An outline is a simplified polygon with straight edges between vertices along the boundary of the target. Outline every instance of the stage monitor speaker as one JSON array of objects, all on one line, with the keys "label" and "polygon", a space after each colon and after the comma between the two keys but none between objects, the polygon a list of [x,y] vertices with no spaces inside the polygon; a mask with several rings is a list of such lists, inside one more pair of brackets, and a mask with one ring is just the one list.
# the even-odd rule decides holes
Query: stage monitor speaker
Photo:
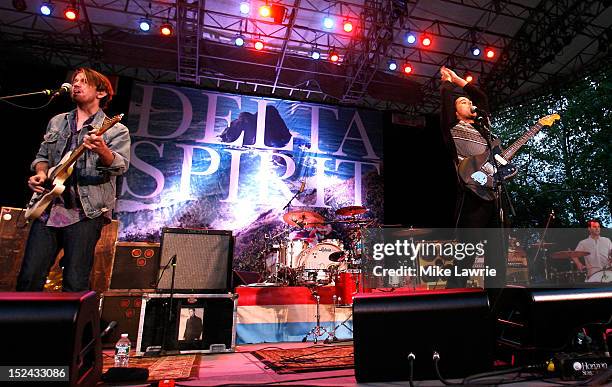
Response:
[{"label": "stage monitor speaker", "polygon": [[231,287],[233,244],[232,231],[174,228],[162,228],[160,271],[161,279],[157,287],[157,291],[169,292],[172,284],[172,265],[168,266],[162,276],[163,267],[170,261],[172,257],[176,257],[174,285],[174,291],[178,292],[209,293],[227,293]]},{"label": "stage monitor speaker", "polygon": [[440,359],[438,365],[443,378],[456,378],[490,370],[492,366],[493,336],[488,297],[483,289],[458,289],[415,292],[374,293],[357,295],[354,299],[353,312],[355,375],[358,382],[380,382],[409,380],[409,353],[414,354],[413,373],[413,380],[437,380],[432,356],[434,351],[439,353]]},{"label": "stage monitor speaker", "polygon": [[18,366],[22,367],[33,366],[49,369],[60,367],[69,367],[66,372],[67,378],[63,381],[46,381],[45,385],[95,386],[100,378],[102,366],[102,357],[100,337],[98,304],[95,291],[76,293],[0,293],[0,342],[5,353],[1,362],[3,366]]},{"label": "stage monitor speaker", "polygon": [[[612,286],[566,289],[543,289],[512,286],[502,289],[494,306],[493,311],[496,321],[497,355],[500,360],[512,361],[514,365],[524,365],[547,360],[556,352],[605,352],[606,348],[597,348],[597,346],[605,346],[601,340],[602,334],[592,334],[607,324],[612,316]],[[586,334],[593,338],[588,348],[576,348],[578,334]],[[581,342],[588,342],[587,338]]]},{"label": "stage monitor speaker", "polygon": [[134,242],[120,242],[116,244],[110,288],[113,289],[153,289],[159,272],[160,258],[159,252],[160,248],[159,243]]}]

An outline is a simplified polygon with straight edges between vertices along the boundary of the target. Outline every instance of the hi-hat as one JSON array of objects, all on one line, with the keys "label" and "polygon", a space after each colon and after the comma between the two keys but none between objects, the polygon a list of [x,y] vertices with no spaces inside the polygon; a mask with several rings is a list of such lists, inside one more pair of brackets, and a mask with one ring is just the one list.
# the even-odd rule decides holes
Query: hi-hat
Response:
[{"label": "hi-hat", "polygon": [[551,253],[551,257],[554,259],[568,259],[579,258],[584,256],[589,255],[589,252],[583,251],[577,251],[568,250],[564,251],[559,251],[552,254]]},{"label": "hi-hat", "polygon": [[353,216],[362,214],[366,212],[367,212],[367,208],[366,208],[362,206],[346,206],[348,207],[343,207],[336,210],[335,214],[339,216]]},{"label": "hi-hat", "polygon": [[324,222],[324,218],[319,214],[315,212],[307,210],[293,210],[288,212],[283,215],[283,220],[289,225],[303,228],[307,228],[316,226],[320,225]]},{"label": "hi-hat", "polygon": [[537,243],[533,243],[528,246],[530,248],[537,248],[539,247],[544,248],[548,248],[552,247],[555,243],[551,242],[535,242]]}]

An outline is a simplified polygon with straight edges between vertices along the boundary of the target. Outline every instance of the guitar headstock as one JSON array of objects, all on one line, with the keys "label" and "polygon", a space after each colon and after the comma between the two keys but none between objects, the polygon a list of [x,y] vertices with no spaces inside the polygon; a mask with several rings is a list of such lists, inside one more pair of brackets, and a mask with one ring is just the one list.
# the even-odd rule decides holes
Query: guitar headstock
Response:
[{"label": "guitar headstock", "polygon": [[544,126],[549,126],[553,125],[555,121],[560,119],[560,115],[556,114],[552,114],[543,117],[538,120],[539,123]]},{"label": "guitar headstock", "polygon": [[99,135],[103,134],[104,132],[112,127],[122,119],[124,115],[123,113],[116,115],[111,118],[105,118],[105,119],[102,124],[101,127],[96,129],[96,134]]}]

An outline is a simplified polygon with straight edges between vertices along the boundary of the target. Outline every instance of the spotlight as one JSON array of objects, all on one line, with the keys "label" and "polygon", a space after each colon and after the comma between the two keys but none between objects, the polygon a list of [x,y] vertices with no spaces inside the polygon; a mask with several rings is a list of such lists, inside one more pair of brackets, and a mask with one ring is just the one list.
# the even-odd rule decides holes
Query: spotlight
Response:
[{"label": "spotlight", "polygon": [[421,40],[422,45],[426,47],[430,46],[432,44],[432,40],[429,36],[425,35],[424,35]]},{"label": "spotlight", "polygon": [[234,40],[235,45],[239,47],[242,47],[244,45],[245,41],[244,37],[241,35],[237,35]]},{"label": "spotlight", "polygon": [[319,60],[321,55],[320,50],[316,49],[318,48],[313,48],[311,52],[310,53],[310,57],[315,60]]},{"label": "spotlight", "polygon": [[78,11],[76,7],[72,6],[69,5],[64,11],[64,17],[69,20],[72,21],[76,20],[78,17]]},{"label": "spotlight", "polygon": [[495,51],[491,48],[487,48],[485,51],[485,56],[490,59],[494,58],[495,56]]},{"label": "spotlight", "polygon": [[468,83],[473,81],[473,76],[471,74],[467,74],[465,78],[465,79]]},{"label": "spotlight", "polygon": [[481,53],[481,51],[479,47],[475,46],[471,48],[471,52],[473,56],[479,56]]},{"label": "spotlight", "polygon": [[277,4],[273,4],[270,8],[270,17],[272,17],[273,18],[275,23],[280,24],[283,22],[287,11],[287,8],[283,6]]},{"label": "spotlight", "polygon": [[241,2],[240,5],[239,10],[240,8],[240,13],[244,15],[248,15],[250,12],[250,3],[248,2]]},{"label": "spotlight", "polygon": [[173,35],[173,27],[168,21],[160,26],[160,33],[164,36],[169,36]]},{"label": "spotlight", "polygon": [[414,44],[415,43],[417,39],[415,34],[411,32],[407,32],[406,35],[406,39],[407,43],[412,44]]},{"label": "spotlight", "polygon": [[141,31],[145,32],[149,32],[151,28],[152,22],[150,19],[146,18],[141,18],[139,22],[139,27]]},{"label": "spotlight", "polygon": [[255,41],[254,46],[256,50],[260,51],[264,48],[264,44],[262,40],[260,39],[259,39]]},{"label": "spotlight", "polygon": [[413,70],[412,65],[410,63],[406,63],[405,65],[404,63],[403,72],[406,74],[411,74]]},{"label": "spotlight", "polygon": [[48,16],[52,14],[53,10],[53,4],[52,6],[51,2],[43,2],[40,7],[40,13],[45,16]]},{"label": "spotlight", "polygon": [[22,12],[26,10],[27,9],[27,5],[25,0],[13,0],[12,3],[13,6],[15,10]]},{"label": "spotlight", "polygon": [[340,58],[338,53],[334,50],[332,49],[329,54],[329,60],[334,63],[339,61]]},{"label": "spotlight", "polygon": [[343,23],[343,30],[348,33],[352,32],[353,28],[353,25],[351,21],[347,19]]},{"label": "spotlight", "polygon": [[260,16],[265,17],[267,17],[266,18],[271,16],[271,8],[267,3],[259,8],[259,12]]},{"label": "spotlight", "polygon": [[328,29],[332,29],[333,28],[335,23],[333,18],[329,16],[325,16],[323,20],[323,24],[324,28]]},{"label": "spotlight", "polygon": [[391,71],[395,71],[397,68],[397,64],[395,60],[390,60],[388,63],[388,69]]}]

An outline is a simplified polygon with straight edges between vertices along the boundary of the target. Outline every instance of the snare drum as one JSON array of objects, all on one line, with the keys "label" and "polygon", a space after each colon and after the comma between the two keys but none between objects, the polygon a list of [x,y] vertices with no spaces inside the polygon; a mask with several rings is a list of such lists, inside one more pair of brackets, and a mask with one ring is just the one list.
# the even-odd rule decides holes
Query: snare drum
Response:
[{"label": "snare drum", "polygon": [[586,282],[593,283],[607,283],[612,282],[612,269],[604,269],[597,272],[596,272],[587,279]]},{"label": "snare drum", "polygon": [[305,269],[300,272],[298,279],[298,282],[303,285],[326,285],[332,282],[332,271],[328,271],[327,269]]},{"label": "snare drum", "polygon": [[349,306],[353,304],[353,296],[363,288],[363,281],[361,277],[361,270],[345,270],[347,271],[338,272],[335,276],[335,294],[337,298],[337,305],[342,306]]}]

